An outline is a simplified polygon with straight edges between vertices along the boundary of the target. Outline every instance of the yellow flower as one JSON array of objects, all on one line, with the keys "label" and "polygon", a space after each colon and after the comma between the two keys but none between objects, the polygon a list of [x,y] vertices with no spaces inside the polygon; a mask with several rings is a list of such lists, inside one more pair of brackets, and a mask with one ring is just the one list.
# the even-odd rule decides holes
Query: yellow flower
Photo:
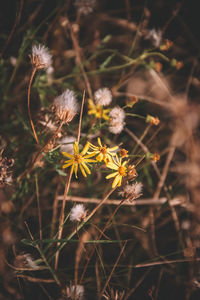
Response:
[{"label": "yellow flower", "polygon": [[110,148],[109,148],[105,145],[103,146],[99,137],[97,140],[99,146],[96,146],[90,143],[90,147],[91,147],[93,151],[87,153],[97,155],[96,158],[97,161],[101,162],[103,160],[107,166],[107,164],[110,161],[112,161],[112,156],[116,156],[116,152],[113,152],[118,149],[118,146],[117,146]]},{"label": "yellow flower", "polygon": [[77,175],[78,167],[79,166],[82,173],[84,177],[87,177],[87,174],[91,174],[91,173],[87,165],[87,163],[91,162],[95,162],[97,161],[89,158],[95,155],[95,154],[91,153],[93,154],[84,155],[86,154],[88,150],[90,145],[88,141],[82,150],[79,154],[79,146],[77,141],[75,141],[73,145],[74,153],[73,155],[66,152],[62,152],[62,154],[68,158],[70,158],[66,161],[64,162],[67,163],[63,165],[63,168],[67,168],[67,167],[71,166],[71,171],[73,174],[73,170],[77,179]]},{"label": "yellow flower", "polygon": [[119,159],[118,155],[117,157],[116,155],[115,160],[113,158],[112,162],[108,162],[107,167],[113,170],[115,170],[115,172],[110,174],[106,176],[106,179],[109,179],[115,177],[115,178],[112,184],[112,188],[115,188],[117,186],[121,186],[122,178],[126,176],[127,174],[127,167],[124,165],[126,165],[128,161],[124,161],[122,164],[122,158]]},{"label": "yellow flower", "polygon": [[96,116],[96,118],[101,119],[101,118],[105,120],[109,120],[109,118],[108,114],[110,110],[111,109],[103,109],[103,107],[98,104],[95,104],[90,98],[88,101],[89,107],[88,114],[91,115],[92,115],[92,114]]}]

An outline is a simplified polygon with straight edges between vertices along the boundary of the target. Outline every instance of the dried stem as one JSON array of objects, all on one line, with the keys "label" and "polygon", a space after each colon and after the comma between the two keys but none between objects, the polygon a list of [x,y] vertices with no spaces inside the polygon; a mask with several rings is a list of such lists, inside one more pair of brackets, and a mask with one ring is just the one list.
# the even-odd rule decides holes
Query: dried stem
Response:
[{"label": "dried stem", "polygon": [[28,106],[28,114],[31,126],[33,131],[34,137],[38,145],[39,145],[38,137],[37,136],[33,122],[31,117],[30,106],[30,92],[33,79],[35,74],[37,70],[37,68],[35,67],[32,72],[28,87],[28,104],[27,102]]}]

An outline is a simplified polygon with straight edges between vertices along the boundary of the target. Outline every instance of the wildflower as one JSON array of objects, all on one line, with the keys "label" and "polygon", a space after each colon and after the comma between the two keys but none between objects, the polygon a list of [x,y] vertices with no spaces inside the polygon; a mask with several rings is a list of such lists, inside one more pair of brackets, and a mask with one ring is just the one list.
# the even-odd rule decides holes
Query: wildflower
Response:
[{"label": "wildflower", "polygon": [[75,137],[71,136],[64,136],[63,138],[58,141],[58,144],[62,145],[60,147],[61,152],[66,152],[72,154],[73,154],[73,144],[75,141]]},{"label": "wildflower", "polygon": [[156,126],[160,123],[160,121],[158,117],[154,117],[150,115],[147,115],[146,120],[146,122]]},{"label": "wildflower", "polygon": [[124,197],[129,201],[131,202],[136,199],[140,197],[142,194],[142,183],[137,183],[137,182],[131,185],[128,184],[124,186],[123,190],[119,192],[120,195]]},{"label": "wildflower", "polygon": [[87,15],[93,12],[94,9],[96,5],[96,0],[75,0],[75,5],[77,9],[78,13],[82,14],[83,15]]},{"label": "wildflower", "polygon": [[110,111],[109,116],[109,131],[114,134],[116,134],[120,133],[123,129],[125,124],[124,121],[125,117],[125,113],[123,109],[117,106]]},{"label": "wildflower", "polygon": [[70,287],[69,285],[66,289],[66,293],[67,299],[76,300],[83,300],[84,298],[84,286],[82,285],[72,285],[70,282]]},{"label": "wildflower", "polygon": [[124,149],[122,149],[119,151],[120,157],[125,158],[123,157],[128,157],[128,150]]},{"label": "wildflower", "polygon": [[51,54],[50,54],[48,49],[43,45],[39,44],[40,45],[33,45],[32,48],[32,52],[31,57],[30,55],[32,65],[37,69],[47,69],[51,66],[52,62],[52,58]]},{"label": "wildflower", "polygon": [[87,212],[85,209],[83,204],[78,204],[74,206],[71,210],[70,215],[70,219],[71,221],[75,221],[79,222],[84,220],[86,216]]},{"label": "wildflower", "polygon": [[61,95],[55,98],[53,105],[52,110],[55,111],[56,115],[58,118],[66,123],[71,122],[74,117],[78,111],[79,107],[75,93],[72,90],[66,89]]},{"label": "wildflower", "polygon": [[75,141],[73,145],[74,154],[73,155],[69,153],[65,152],[62,152],[63,155],[69,158],[67,161],[64,162],[67,163],[63,165],[63,168],[67,168],[67,167],[71,166],[71,171],[73,174],[73,170],[75,173],[76,179],[77,177],[78,166],[80,169],[84,177],[87,177],[87,174],[91,174],[91,173],[87,165],[88,162],[95,162],[97,161],[89,158],[95,155],[94,153],[86,155],[85,155],[87,152],[89,148],[90,144],[87,142],[80,154],[79,151],[79,146],[77,141]]},{"label": "wildflower", "polygon": [[160,46],[162,39],[162,32],[161,30],[151,29],[151,31],[150,29],[145,37],[145,39],[150,40],[151,40],[152,43],[155,48],[156,46],[156,48]]},{"label": "wildflower", "polygon": [[109,120],[109,118],[108,114],[110,110],[111,109],[103,109],[103,107],[98,104],[96,104],[90,99],[89,98],[88,103],[89,108],[88,113],[89,115],[93,115],[92,114],[96,116],[96,118],[101,119],[101,118],[105,120]]},{"label": "wildflower", "polygon": [[115,177],[115,178],[112,184],[112,188],[115,188],[117,186],[121,186],[122,179],[127,175],[127,169],[126,165],[128,161],[124,161],[122,164],[122,158],[119,159],[117,155],[116,154],[115,161],[113,157],[112,161],[108,162],[106,166],[111,169],[114,170],[115,170],[115,172],[110,174],[106,176],[106,179],[109,179]]},{"label": "wildflower", "polygon": [[105,145],[103,146],[99,137],[97,140],[99,146],[96,146],[90,143],[90,147],[91,147],[93,151],[92,152],[88,152],[90,155],[90,153],[96,155],[96,160],[100,162],[103,160],[106,164],[113,159],[111,157],[116,155],[116,152],[115,152],[118,148],[118,146],[117,146],[110,148],[109,148]]},{"label": "wildflower", "polygon": [[112,95],[111,91],[107,88],[102,88],[98,89],[94,94],[94,98],[97,105],[98,104],[101,106],[107,106],[111,103],[112,99]]}]

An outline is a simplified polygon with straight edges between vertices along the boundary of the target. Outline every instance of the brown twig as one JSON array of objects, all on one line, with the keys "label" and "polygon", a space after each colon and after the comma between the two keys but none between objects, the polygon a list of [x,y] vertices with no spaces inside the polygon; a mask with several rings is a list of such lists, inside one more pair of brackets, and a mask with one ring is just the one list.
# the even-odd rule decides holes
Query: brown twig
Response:
[{"label": "brown twig", "polygon": [[28,103],[27,102],[28,106],[28,114],[31,126],[33,131],[34,137],[38,145],[39,145],[38,137],[37,136],[33,122],[31,117],[30,106],[30,92],[33,79],[35,74],[37,70],[37,68],[33,68],[33,69],[29,83],[28,88],[28,101],[27,99]]}]

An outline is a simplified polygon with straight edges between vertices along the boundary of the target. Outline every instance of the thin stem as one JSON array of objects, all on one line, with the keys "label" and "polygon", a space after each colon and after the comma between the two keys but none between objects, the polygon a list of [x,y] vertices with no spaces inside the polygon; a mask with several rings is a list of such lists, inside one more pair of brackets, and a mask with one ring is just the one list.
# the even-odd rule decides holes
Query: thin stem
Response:
[{"label": "thin stem", "polygon": [[39,231],[40,239],[42,242],[42,220],[41,209],[40,204],[39,193],[38,178],[37,173],[35,176],[36,191],[36,195],[38,208],[38,212],[39,226]]},{"label": "thin stem", "polygon": [[[69,176],[67,182],[65,186],[65,189],[63,198],[61,211],[60,216],[59,228],[58,233],[58,239],[61,239],[62,237],[63,228],[64,222],[64,214],[66,203],[67,198],[67,194],[68,194],[71,181],[73,170],[72,168],[71,168]],[[59,254],[60,250],[58,249],[55,256],[55,270],[57,270],[58,266]],[[60,245],[60,243],[58,243],[57,246],[58,248]]]},{"label": "thin stem", "polygon": [[28,114],[31,126],[33,131],[34,137],[38,145],[39,145],[38,137],[37,136],[33,122],[31,117],[30,106],[30,92],[33,79],[35,74],[37,70],[37,68],[34,68],[32,72],[28,87],[28,104],[27,102],[28,106]]},{"label": "thin stem", "polygon": [[78,145],[80,140],[81,126],[82,120],[83,110],[85,99],[85,91],[84,89],[83,95],[81,109],[80,116],[79,125],[77,139]]}]

